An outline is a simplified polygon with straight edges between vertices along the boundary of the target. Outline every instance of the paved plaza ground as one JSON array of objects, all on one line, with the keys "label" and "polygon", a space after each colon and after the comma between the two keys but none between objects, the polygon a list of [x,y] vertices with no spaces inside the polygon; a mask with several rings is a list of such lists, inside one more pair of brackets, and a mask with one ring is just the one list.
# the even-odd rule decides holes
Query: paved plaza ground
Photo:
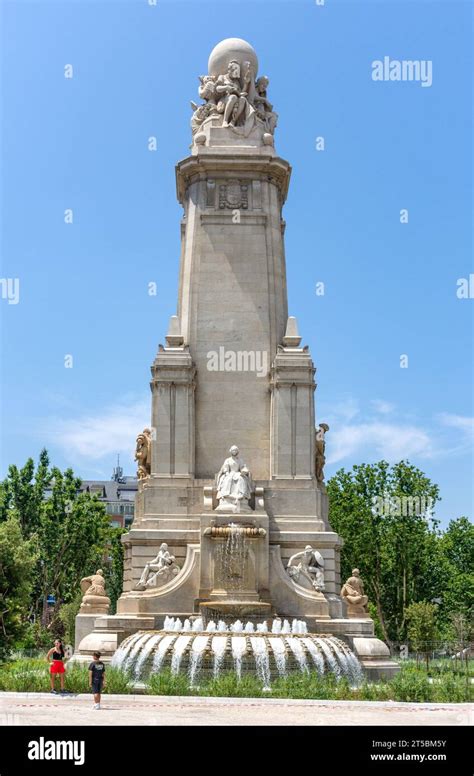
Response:
[{"label": "paved plaza ground", "polygon": [[474,704],[453,704],[344,701],[223,698],[151,696],[135,695],[104,695],[101,711],[94,711],[91,695],[56,696],[45,693],[24,693],[0,692],[0,725],[181,725],[201,725],[205,726],[226,725],[376,725],[398,726],[403,725],[472,725],[474,721]]}]

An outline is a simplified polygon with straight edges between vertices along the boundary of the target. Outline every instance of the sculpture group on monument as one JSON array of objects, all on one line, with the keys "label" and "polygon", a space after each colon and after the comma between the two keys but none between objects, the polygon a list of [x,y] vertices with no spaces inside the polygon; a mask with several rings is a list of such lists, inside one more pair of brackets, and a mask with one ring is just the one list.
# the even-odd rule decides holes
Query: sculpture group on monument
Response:
[{"label": "sculpture group on monument", "polygon": [[[343,539],[330,529],[324,472],[327,423],[315,424],[315,369],[308,347],[302,347],[295,317],[288,317],[283,217],[291,168],[275,151],[274,138],[277,116],[267,95],[269,78],[258,74],[258,57],[250,44],[238,38],[220,42],[209,55],[208,74],[199,77],[200,106],[193,102],[191,153],[176,165],[177,196],[183,210],[177,315],[172,315],[165,346],[160,345],[151,369],[151,425],[138,435],[136,449],[139,482],[134,523],[123,537],[125,555],[123,587],[115,615],[109,615],[99,601],[78,615],[75,660],[84,660],[95,650],[114,663],[134,670],[137,679],[166,665],[195,674],[207,668],[254,668],[264,680],[291,669],[344,672],[353,677],[362,668],[369,677],[391,676],[397,669],[385,644],[376,638],[357,568],[341,589],[340,556]],[[268,377],[261,379],[251,372],[209,371],[207,355],[220,349],[269,353]]]}]

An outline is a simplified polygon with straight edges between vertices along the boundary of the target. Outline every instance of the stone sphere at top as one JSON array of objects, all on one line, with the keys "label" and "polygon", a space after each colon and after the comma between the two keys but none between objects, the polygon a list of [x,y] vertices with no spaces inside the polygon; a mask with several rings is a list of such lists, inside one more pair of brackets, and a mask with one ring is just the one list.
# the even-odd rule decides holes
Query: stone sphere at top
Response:
[{"label": "stone sphere at top", "polygon": [[250,62],[256,77],[258,70],[258,61],[256,53],[252,46],[244,40],[239,38],[229,38],[223,40],[216,45],[209,56],[208,67],[208,73],[213,76],[224,75],[227,71],[228,63],[232,60],[236,60],[242,67],[244,62]]}]

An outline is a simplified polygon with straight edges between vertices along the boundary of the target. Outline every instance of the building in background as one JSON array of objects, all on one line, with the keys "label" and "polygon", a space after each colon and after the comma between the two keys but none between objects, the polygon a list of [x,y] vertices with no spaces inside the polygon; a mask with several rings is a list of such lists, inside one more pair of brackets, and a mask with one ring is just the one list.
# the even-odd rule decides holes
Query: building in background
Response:
[{"label": "building in background", "polygon": [[83,480],[81,485],[80,492],[87,492],[98,497],[98,499],[104,503],[112,526],[117,527],[128,528],[132,524],[134,516],[135,501],[138,485],[138,479],[133,476],[124,476],[123,471],[118,458],[117,465],[113,470],[112,479],[103,481],[99,480]]}]

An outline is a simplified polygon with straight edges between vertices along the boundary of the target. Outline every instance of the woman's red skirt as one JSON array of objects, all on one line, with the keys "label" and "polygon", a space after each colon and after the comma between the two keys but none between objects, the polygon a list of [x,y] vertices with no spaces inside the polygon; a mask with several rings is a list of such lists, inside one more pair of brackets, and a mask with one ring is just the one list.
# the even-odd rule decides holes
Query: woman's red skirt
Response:
[{"label": "woman's red skirt", "polygon": [[50,668],[50,672],[53,674],[61,674],[65,673],[65,668],[62,660],[53,660],[51,665]]}]

